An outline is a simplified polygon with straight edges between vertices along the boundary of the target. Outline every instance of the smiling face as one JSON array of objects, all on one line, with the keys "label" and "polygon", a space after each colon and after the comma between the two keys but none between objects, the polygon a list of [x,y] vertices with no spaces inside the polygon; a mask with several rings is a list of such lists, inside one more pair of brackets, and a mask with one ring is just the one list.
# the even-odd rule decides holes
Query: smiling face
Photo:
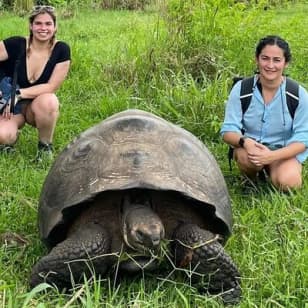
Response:
[{"label": "smiling face", "polygon": [[45,12],[43,12],[39,14],[34,18],[32,23],[30,23],[30,31],[33,35],[33,39],[42,42],[47,41],[49,42],[54,36],[56,32],[56,26],[54,21],[51,15]]},{"label": "smiling face", "polygon": [[260,74],[260,78],[266,81],[276,82],[281,82],[281,78],[283,74],[284,69],[288,66],[288,61],[287,63],[285,57],[284,52],[279,46],[275,45],[265,45],[265,47],[261,50],[260,54],[256,58],[256,63],[258,67]]}]

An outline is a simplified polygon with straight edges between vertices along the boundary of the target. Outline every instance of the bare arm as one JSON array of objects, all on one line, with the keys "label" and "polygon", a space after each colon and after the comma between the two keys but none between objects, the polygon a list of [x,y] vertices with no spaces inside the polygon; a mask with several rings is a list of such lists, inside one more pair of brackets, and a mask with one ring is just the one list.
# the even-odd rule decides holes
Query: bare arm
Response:
[{"label": "bare arm", "polygon": [[[233,132],[225,132],[223,136],[223,140],[228,144],[235,148],[239,148],[240,147],[239,142],[240,138],[244,136],[243,135],[239,133]],[[260,149],[257,147],[259,146],[264,147],[263,145],[259,143],[255,140],[251,138],[245,137],[244,148],[247,152],[249,155],[249,153],[254,154],[257,150],[259,153]]]},{"label": "bare arm", "polygon": [[61,85],[67,76],[67,75],[69,71],[70,64],[70,60],[69,60],[57,64],[54,69],[52,74],[48,82],[43,84],[36,85],[28,88],[24,88],[20,89],[21,95],[22,98],[31,99],[36,97],[39,95],[46,93],[54,93]]},{"label": "bare arm", "polygon": [[8,55],[4,44],[3,41],[0,41],[0,61],[4,61],[8,59]]},{"label": "bare arm", "polygon": [[223,140],[228,144],[234,147],[239,147],[239,140],[243,135],[239,133],[233,132],[225,132],[223,136]]}]

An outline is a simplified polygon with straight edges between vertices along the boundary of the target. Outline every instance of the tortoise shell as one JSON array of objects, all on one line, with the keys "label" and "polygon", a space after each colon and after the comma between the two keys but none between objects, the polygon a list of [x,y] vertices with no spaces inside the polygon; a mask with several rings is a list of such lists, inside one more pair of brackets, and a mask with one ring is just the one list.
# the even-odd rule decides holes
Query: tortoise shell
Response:
[{"label": "tortoise shell", "polygon": [[130,189],[146,189],[158,191],[173,191],[195,201],[199,205],[211,210],[216,231],[226,238],[230,235],[232,226],[232,217],[230,200],[225,180],[215,159],[204,144],[188,131],[148,112],[132,109],[115,114],[83,132],[76,138],[58,155],[45,180],[41,193],[39,204],[39,222],[40,236],[47,246],[52,246],[59,242],[63,232],[74,216],[74,211],[80,204],[88,204],[99,194],[110,191],[122,191]]}]

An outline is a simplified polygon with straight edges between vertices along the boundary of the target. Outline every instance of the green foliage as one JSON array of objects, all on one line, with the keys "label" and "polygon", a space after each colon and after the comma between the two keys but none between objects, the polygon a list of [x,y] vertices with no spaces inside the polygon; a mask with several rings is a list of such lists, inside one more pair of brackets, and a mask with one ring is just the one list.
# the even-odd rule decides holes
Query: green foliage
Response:
[{"label": "green foliage", "polygon": [[[279,3],[274,1],[239,1],[235,2],[224,0],[213,0],[209,1],[201,0],[170,0],[164,15],[169,38],[166,55],[166,65],[173,71],[185,70],[197,82],[206,77],[212,80],[224,74],[224,78],[234,75],[251,75],[254,69],[254,49],[258,40],[265,35],[277,33],[288,38],[290,30],[298,33],[302,33],[303,26],[297,19],[290,23],[293,25],[284,28],[279,24],[274,24],[270,21],[280,12],[271,8],[272,5]],[[292,1],[279,1],[280,7],[288,8]],[[295,40],[294,44],[299,44],[301,40]],[[250,58],[245,57],[250,53]],[[296,52],[304,49],[296,49]]]},{"label": "green foliage", "polygon": [[26,12],[30,10],[33,6],[34,5],[34,1],[32,0],[3,0],[5,1],[0,1],[0,10],[3,9],[12,9],[16,12]]},{"label": "green foliage", "polygon": [[152,2],[149,0],[137,0],[139,1],[133,0],[102,0],[101,3],[101,7],[105,9],[120,9],[135,10],[139,9],[143,10],[146,6],[150,4]]},{"label": "green foliage", "polygon": [[29,12],[32,8],[34,4],[34,1],[32,0],[15,0],[14,3],[13,8],[15,12]]},{"label": "green foliage", "polygon": [[[56,155],[80,132],[116,112],[129,108],[138,108],[151,111],[189,130],[206,143],[216,158],[225,176],[233,205],[234,234],[227,243],[226,249],[238,265],[242,276],[243,298],[239,307],[306,307],[308,298],[307,237],[307,201],[308,195],[307,164],[303,169],[304,188],[286,195],[265,187],[244,195],[241,179],[235,167],[231,173],[226,158],[227,146],[220,141],[219,130],[223,118],[224,101],[227,97],[233,75],[250,75],[254,69],[254,46],[261,37],[271,33],[279,34],[290,42],[294,60],[288,69],[290,76],[308,86],[306,67],[308,60],[307,43],[308,35],[305,30],[308,26],[305,4],[264,9],[264,3],[253,4],[228,1],[166,1],[160,13],[95,10],[78,6],[78,1],[69,1],[75,13],[68,16],[63,8],[58,8],[59,23],[58,38],[69,43],[72,49],[72,64],[69,76],[57,93],[61,103],[61,114],[57,125],[54,144]],[[40,242],[37,230],[37,206],[41,188],[50,165],[40,166],[32,162],[36,152],[37,138],[36,129],[26,126],[21,131],[14,153],[0,155],[1,176],[0,187],[0,232],[16,232],[25,239],[25,244],[20,246],[8,243],[0,243],[0,300],[3,307],[212,307],[222,307],[218,299],[205,296],[191,286],[189,280],[178,275],[175,280],[168,271],[158,277],[150,275],[133,279],[128,278],[115,285],[113,280],[94,280],[78,286],[69,294],[63,294],[44,284],[33,290],[28,290],[28,276],[33,265],[46,251]],[[1,15],[0,37],[4,38],[12,35],[28,35],[27,19],[6,12]]]},{"label": "green foliage", "polygon": [[63,0],[50,0],[46,1],[40,1],[40,4],[43,5],[49,5],[59,8],[59,7],[63,7],[67,5],[68,5],[69,1]]},{"label": "green foliage", "polygon": [[[174,64],[173,69],[183,68],[197,80],[202,79],[201,72],[212,79],[226,71],[228,73],[236,73],[238,70],[245,71],[251,70],[251,62],[247,62],[238,57],[234,58],[234,54],[240,55],[249,53],[253,54],[253,47],[255,43],[255,37],[262,31],[262,25],[266,25],[267,21],[271,19],[271,13],[264,14],[263,5],[256,5],[252,8],[248,10],[246,5],[242,3],[231,5],[230,1],[222,0],[205,1],[203,0],[182,0],[180,1],[170,1],[166,12],[167,26],[170,38],[169,42],[170,58],[174,59]],[[258,22],[262,19],[262,23]],[[256,24],[260,25],[256,28]]]},{"label": "green foliage", "polygon": [[29,0],[5,0],[0,2],[0,8],[9,9],[14,9],[15,12],[26,12],[30,10],[34,5],[51,5],[57,7],[66,7],[70,9],[93,8],[106,9],[129,10],[143,10],[151,5],[156,5],[157,0],[41,0],[37,1]]}]

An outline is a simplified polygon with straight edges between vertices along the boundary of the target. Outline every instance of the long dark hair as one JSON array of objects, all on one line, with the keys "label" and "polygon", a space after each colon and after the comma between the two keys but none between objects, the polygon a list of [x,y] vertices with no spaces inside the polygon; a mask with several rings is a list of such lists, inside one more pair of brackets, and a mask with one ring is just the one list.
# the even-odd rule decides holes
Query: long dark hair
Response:
[{"label": "long dark hair", "polygon": [[281,49],[282,49],[285,59],[286,62],[289,63],[291,61],[292,57],[289,45],[285,40],[280,37],[276,35],[269,35],[261,39],[257,45],[255,53],[256,58],[258,58],[264,48],[268,45],[276,45]]}]

